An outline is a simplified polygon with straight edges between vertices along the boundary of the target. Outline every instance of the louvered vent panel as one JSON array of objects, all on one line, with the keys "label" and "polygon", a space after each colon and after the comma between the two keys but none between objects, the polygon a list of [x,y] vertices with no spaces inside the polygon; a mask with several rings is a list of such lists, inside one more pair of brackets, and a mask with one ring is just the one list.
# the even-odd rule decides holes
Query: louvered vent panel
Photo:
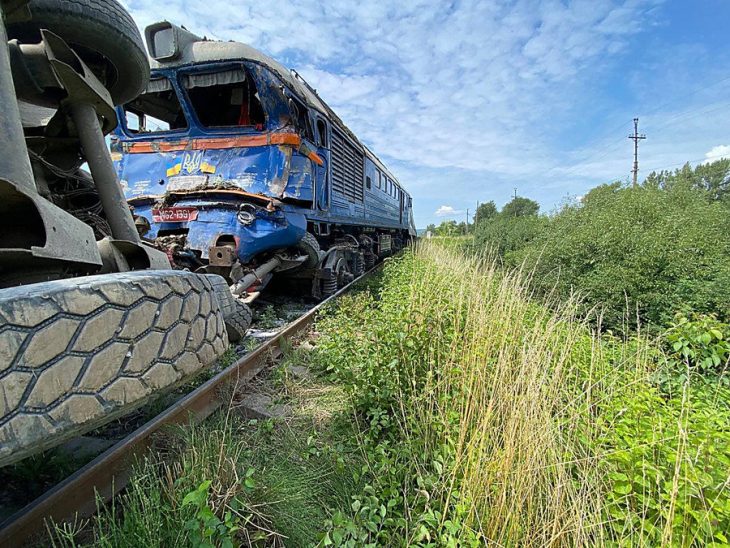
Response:
[{"label": "louvered vent panel", "polygon": [[337,130],[333,128],[332,137],[332,176],[333,190],[342,193],[351,202],[363,202],[363,165],[364,159],[363,154],[359,151]]}]

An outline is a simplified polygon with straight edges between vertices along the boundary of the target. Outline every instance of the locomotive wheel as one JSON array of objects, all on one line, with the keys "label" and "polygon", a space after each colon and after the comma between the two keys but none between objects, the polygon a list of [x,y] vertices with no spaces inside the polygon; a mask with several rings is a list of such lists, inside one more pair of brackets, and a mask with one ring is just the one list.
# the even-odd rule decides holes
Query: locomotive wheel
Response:
[{"label": "locomotive wheel", "polygon": [[60,36],[88,65],[109,90],[114,104],[121,104],[131,100],[141,93],[147,84],[150,70],[145,48],[140,33],[130,14],[115,0],[29,0],[30,20],[14,22],[7,25],[9,39],[17,38],[22,42],[37,42],[40,38],[40,29],[46,29]]},{"label": "locomotive wheel", "polygon": [[343,287],[348,284],[354,280],[355,276],[351,271],[350,267],[349,262],[344,256],[337,263],[337,270],[336,268],[337,276],[337,281],[338,289]]},{"label": "locomotive wheel", "polygon": [[336,250],[326,259],[325,264],[330,270],[331,274],[330,278],[321,280],[321,294],[323,299],[327,298],[336,293],[338,289],[350,282],[354,277],[350,270],[345,256],[343,250]]},{"label": "locomotive wheel", "polygon": [[225,351],[227,344],[224,322],[215,291],[207,277],[183,271],[136,271],[52,281],[0,290],[0,467],[97,427],[141,405],[156,392],[174,387],[213,362]]}]

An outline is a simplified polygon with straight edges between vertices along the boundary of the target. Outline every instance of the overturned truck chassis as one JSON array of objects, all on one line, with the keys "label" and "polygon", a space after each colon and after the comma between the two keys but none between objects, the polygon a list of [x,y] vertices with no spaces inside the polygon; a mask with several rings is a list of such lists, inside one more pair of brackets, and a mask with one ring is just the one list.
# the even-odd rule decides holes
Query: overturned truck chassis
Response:
[{"label": "overturned truck chassis", "polygon": [[[0,209],[0,287],[64,277],[75,274],[114,272],[143,268],[170,268],[166,256],[140,239],[107,150],[104,135],[116,127],[117,119],[109,92],[85,63],[60,37],[43,29],[39,43],[25,44],[15,40],[8,42],[0,2],[0,43],[9,45],[0,49]],[[84,208],[68,208],[68,198],[89,197]],[[91,178],[80,169],[82,150],[91,172]]]}]

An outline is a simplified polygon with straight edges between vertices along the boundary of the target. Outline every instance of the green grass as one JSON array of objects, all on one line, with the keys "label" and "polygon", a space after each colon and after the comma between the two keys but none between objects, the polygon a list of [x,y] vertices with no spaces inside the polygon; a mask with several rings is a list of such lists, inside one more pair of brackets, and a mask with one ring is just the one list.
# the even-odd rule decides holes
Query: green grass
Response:
[{"label": "green grass", "polygon": [[[377,283],[372,280],[325,309],[318,318],[310,344],[288,348],[283,365],[270,374],[267,386],[292,412],[285,420],[251,422],[238,415],[235,403],[212,421],[172,433],[154,460],[141,465],[128,492],[92,523],[96,544],[104,546],[245,545],[336,546],[594,546],[693,546],[728,543],[724,532],[730,530],[730,393],[718,383],[699,378],[693,370],[668,372],[661,347],[644,337],[620,338],[595,332],[579,314],[579,304],[570,300],[546,306],[534,300],[529,282],[521,272],[505,272],[491,261],[462,254],[457,248],[428,243],[387,263]],[[318,376],[299,380],[287,366],[307,364]],[[73,535],[57,535],[57,544],[69,545]]]},{"label": "green grass", "polygon": [[338,545],[468,545],[488,542],[506,546],[583,545],[698,545],[727,542],[724,535],[730,527],[729,467],[730,453],[730,394],[718,384],[709,386],[693,375],[686,376],[678,393],[665,393],[654,379],[665,359],[654,342],[640,337],[621,339],[595,333],[577,313],[578,302],[564,301],[549,307],[534,302],[530,287],[520,272],[505,273],[492,262],[429,243],[387,268],[378,301],[365,295],[344,298],[338,311],[318,324],[323,335],[317,346],[322,370],[348,388],[362,426],[361,447],[369,462],[364,489],[354,498],[353,509],[329,523],[328,538]]},{"label": "green grass", "polygon": [[53,546],[76,546],[88,543],[105,547],[147,546],[156,547],[199,545],[186,524],[202,524],[206,519],[196,518],[194,507],[182,504],[186,497],[209,480],[204,506],[223,520],[231,512],[230,528],[223,527],[207,541],[213,546],[226,546],[229,540],[235,545],[260,545],[313,546],[319,543],[325,523],[336,509],[346,509],[358,487],[350,472],[362,465],[347,397],[341,387],[313,378],[299,380],[288,371],[288,365],[306,363],[308,353],[289,348],[283,362],[271,376],[270,385],[276,389],[278,401],[289,405],[292,413],[284,419],[250,420],[238,413],[235,397],[228,409],[199,425],[170,430],[158,443],[154,456],[137,466],[130,485],[113,504],[102,509],[89,527],[58,526],[52,532]]}]

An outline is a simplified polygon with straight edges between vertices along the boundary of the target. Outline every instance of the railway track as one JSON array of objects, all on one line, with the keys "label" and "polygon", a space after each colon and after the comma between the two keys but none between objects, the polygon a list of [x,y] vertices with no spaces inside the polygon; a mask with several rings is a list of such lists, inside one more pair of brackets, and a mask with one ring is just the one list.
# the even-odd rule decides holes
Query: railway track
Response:
[{"label": "railway track", "polygon": [[164,428],[174,425],[203,422],[226,402],[225,388],[232,387],[238,390],[282,354],[282,344],[304,332],[313,322],[317,313],[323,306],[347,292],[357,283],[376,272],[382,266],[382,262],[287,325],[273,336],[251,351],[174,403],[164,411],[129,434],[84,466],[15,513],[0,525],[0,546],[24,546],[41,541],[47,524],[69,522],[90,517],[96,513],[98,501],[108,502],[128,485],[134,463],[151,449],[155,435]]}]

